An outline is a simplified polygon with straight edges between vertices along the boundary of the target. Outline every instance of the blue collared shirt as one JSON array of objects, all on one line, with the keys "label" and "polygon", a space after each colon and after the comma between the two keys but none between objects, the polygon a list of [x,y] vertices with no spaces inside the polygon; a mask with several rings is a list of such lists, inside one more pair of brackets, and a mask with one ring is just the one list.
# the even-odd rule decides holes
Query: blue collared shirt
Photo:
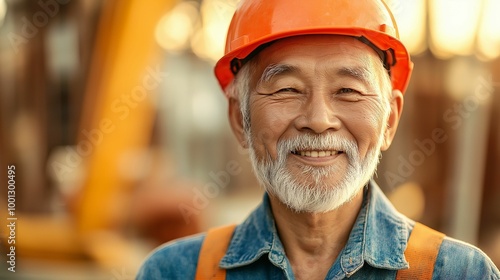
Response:
[{"label": "blue collared shirt", "polygon": [[[379,188],[374,182],[370,182],[365,190],[362,207],[352,229],[347,243],[330,269],[325,279],[395,279],[397,270],[408,268],[408,263],[405,259],[404,253],[414,222],[397,212]],[[284,249],[276,229],[268,197],[265,195],[262,204],[241,224],[237,226],[227,251],[219,265],[227,271],[226,280],[261,279],[295,279]],[[148,257],[137,276],[137,279],[194,279],[200,250],[205,234],[193,236],[173,241],[158,248]],[[434,268],[433,279],[500,279],[500,273],[493,263],[484,253],[474,246],[446,237],[443,241]]]}]

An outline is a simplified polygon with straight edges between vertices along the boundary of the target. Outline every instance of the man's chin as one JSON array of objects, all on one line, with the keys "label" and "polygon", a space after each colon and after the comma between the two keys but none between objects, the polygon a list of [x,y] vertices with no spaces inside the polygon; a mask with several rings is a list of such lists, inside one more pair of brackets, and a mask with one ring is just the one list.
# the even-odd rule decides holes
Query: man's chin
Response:
[{"label": "man's chin", "polygon": [[288,188],[279,187],[266,190],[269,191],[268,192],[291,210],[295,212],[304,213],[323,213],[335,210],[351,200],[358,193],[361,187],[340,182],[335,185],[301,185],[297,184],[293,186],[290,184]]},{"label": "man's chin", "polygon": [[316,203],[308,205],[303,204],[299,205],[295,205],[287,203],[280,201],[291,211],[297,213],[323,214],[326,213],[337,210],[338,209],[353,199],[347,199],[349,200],[336,201],[338,200],[332,201],[327,202],[329,203]]},{"label": "man's chin", "polygon": [[292,176],[293,180],[299,185],[304,188],[310,189],[323,190],[333,190],[338,187],[348,185],[347,178],[344,176],[340,176],[340,174],[332,172],[328,172],[327,174],[320,174],[312,172],[308,172],[297,176]]},{"label": "man's chin", "polygon": [[317,179],[311,178],[301,178],[295,181],[303,188],[305,188],[311,190],[325,190],[323,191],[333,190],[341,186],[345,185],[345,181],[339,178],[321,178]]}]

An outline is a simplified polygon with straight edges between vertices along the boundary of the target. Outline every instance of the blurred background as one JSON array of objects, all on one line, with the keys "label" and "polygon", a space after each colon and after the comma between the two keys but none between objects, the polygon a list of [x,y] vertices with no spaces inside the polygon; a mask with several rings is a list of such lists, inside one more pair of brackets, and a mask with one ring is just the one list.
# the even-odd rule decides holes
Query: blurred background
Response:
[{"label": "blurred background", "polygon": [[[226,101],[212,73],[214,63],[222,55],[227,27],[238,0],[177,1],[173,0],[0,0],[0,164],[1,170],[0,217],[8,225],[8,166],[15,165],[15,214],[16,274],[8,271],[9,238],[13,235],[5,225],[1,227],[1,279],[43,279],[133,279],[142,261],[153,248],[172,239],[206,230],[210,226],[241,222],[262,198],[262,192],[253,175],[246,151],[239,147],[232,135],[226,117]],[[399,24],[402,39],[411,51],[415,68],[406,96],[404,112],[397,136],[390,150],[384,154],[375,179],[400,211],[449,235],[476,244],[500,266],[500,4],[500,0],[388,0]]]}]

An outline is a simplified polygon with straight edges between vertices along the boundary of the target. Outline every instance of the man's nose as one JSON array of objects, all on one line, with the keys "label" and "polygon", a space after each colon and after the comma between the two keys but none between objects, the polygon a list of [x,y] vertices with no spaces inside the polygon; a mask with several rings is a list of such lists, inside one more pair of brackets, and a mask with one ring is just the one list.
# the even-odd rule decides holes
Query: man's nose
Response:
[{"label": "man's nose", "polygon": [[319,134],[326,132],[330,130],[334,131],[340,129],[341,125],[341,121],[338,117],[338,112],[335,105],[328,94],[312,94],[308,100],[303,106],[302,113],[296,120],[296,128],[299,130],[305,130]]}]

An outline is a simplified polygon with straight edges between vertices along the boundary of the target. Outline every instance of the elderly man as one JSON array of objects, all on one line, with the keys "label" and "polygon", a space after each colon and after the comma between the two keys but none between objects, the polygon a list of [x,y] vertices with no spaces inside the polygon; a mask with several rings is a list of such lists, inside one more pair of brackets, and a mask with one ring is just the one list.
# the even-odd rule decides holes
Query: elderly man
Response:
[{"label": "elderly man", "polygon": [[213,230],[208,233],[172,242],[158,249],[147,259],[137,279],[341,279],[346,277],[356,279],[500,279],[500,273],[488,257],[477,248],[444,236],[399,214],[391,205],[376,184],[370,180],[376,169],[381,151],[388,149],[395,135],[403,106],[403,95],[411,73],[412,65],[407,51],[398,38],[397,26],[387,6],[380,0],[242,0],[229,27],[225,56],[216,64],[215,73],[228,98],[230,125],[239,142],[249,150],[256,176],[266,191],[262,204],[242,224]]}]

